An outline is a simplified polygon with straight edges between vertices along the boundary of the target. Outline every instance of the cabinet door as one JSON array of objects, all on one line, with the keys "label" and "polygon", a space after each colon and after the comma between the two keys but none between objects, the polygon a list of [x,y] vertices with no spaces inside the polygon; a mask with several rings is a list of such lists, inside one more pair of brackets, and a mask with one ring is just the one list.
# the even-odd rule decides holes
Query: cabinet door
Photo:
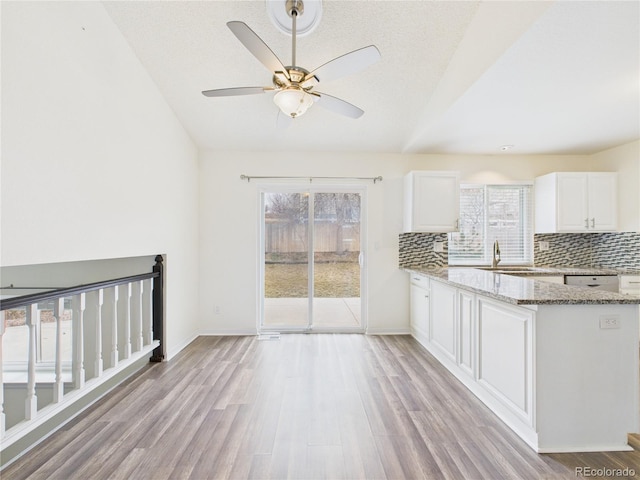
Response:
[{"label": "cabinet door", "polygon": [[533,421],[532,405],[533,404],[533,311],[518,307],[513,307],[485,298],[478,298],[478,382],[506,406],[528,423]]},{"label": "cabinet door", "polygon": [[588,207],[589,231],[617,231],[617,173],[597,173],[588,173]]},{"label": "cabinet door", "polygon": [[559,232],[583,232],[587,231],[589,219],[588,206],[588,185],[587,174],[583,173],[557,173],[557,210],[558,222],[557,224]]},{"label": "cabinet door", "polygon": [[[620,276],[619,293],[640,296],[640,276],[636,276],[624,275],[625,276]],[[639,310],[639,321],[640,319],[640,308]],[[639,330],[640,333],[640,327]]]},{"label": "cabinet door", "polygon": [[475,376],[474,368],[475,364],[474,358],[475,331],[475,296],[469,292],[458,290],[458,311],[459,327],[458,364],[462,370],[472,377]]},{"label": "cabinet door", "polygon": [[449,232],[458,230],[459,204],[459,174],[455,172],[422,172],[418,171],[409,173],[404,187],[408,190],[405,199],[405,223],[404,228],[405,232]]},{"label": "cabinet door", "polygon": [[456,362],[456,304],[457,290],[450,286],[437,282],[431,281],[431,288],[430,343],[435,346],[453,361]]},{"label": "cabinet door", "polygon": [[421,343],[424,343],[428,341],[429,312],[429,290],[422,285],[417,285],[412,282],[410,286],[410,322],[411,332],[416,339]]}]

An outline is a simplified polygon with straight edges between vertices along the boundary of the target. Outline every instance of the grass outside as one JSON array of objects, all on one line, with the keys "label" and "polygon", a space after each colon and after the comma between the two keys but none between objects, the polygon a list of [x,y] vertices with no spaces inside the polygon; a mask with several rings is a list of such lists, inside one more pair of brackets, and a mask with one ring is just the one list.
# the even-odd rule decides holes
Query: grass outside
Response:
[{"label": "grass outside", "polygon": [[[314,289],[315,297],[326,298],[351,298],[360,296],[360,269],[356,255],[345,255],[337,261],[333,258],[316,259],[314,267],[315,274],[314,281]],[[308,263],[290,263],[290,259],[283,259],[284,263],[267,261],[265,268],[265,298],[303,298],[308,296]]]}]

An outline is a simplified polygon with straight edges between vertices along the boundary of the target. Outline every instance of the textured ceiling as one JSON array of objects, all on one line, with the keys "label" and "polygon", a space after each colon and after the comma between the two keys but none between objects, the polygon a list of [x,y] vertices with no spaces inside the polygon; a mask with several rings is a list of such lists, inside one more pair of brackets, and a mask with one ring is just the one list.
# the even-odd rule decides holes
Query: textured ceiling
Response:
[{"label": "textured ceiling", "polygon": [[314,106],[285,130],[276,128],[277,109],[270,94],[206,99],[201,90],[242,86],[270,86],[271,74],[247,51],[226,26],[226,21],[239,20],[248,24],[286,65],[291,63],[291,38],[276,29],[269,19],[264,1],[193,1],[104,2],[105,8],[199,148],[219,150],[386,152],[427,153],[502,153],[500,145],[515,145],[508,153],[591,153],[640,138],[640,11],[638,2],[574,2],[352,1],[324,0],[321,22],[311,34],[297,39],[297,63],[309,71],[335,57],[374,43],[382,53],[382,60],[363,71],[319,86],[319,90],[359,106],[366,114],[356,121]]}]

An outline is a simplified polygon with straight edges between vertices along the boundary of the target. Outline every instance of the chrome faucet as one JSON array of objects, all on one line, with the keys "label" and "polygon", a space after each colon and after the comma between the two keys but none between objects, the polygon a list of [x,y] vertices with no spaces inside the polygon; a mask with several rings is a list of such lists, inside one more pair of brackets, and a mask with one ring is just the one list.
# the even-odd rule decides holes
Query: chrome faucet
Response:
[{"label": "chrome faucet", "polygon": [[499,244],[497,240],[495,240],[493,247],[493,254],[492,267],[497,267],[497,266],[501,260],[500,253],[500,249]]}]

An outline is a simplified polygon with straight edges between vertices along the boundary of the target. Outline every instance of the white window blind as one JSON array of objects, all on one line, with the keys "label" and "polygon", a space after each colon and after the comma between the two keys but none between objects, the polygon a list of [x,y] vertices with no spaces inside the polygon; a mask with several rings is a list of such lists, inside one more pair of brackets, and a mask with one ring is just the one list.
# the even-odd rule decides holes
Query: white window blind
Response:
[{"label": "white window blind", "polygon": [[460,232],[449,233],[449,265],[489,265],[492,260],[494,240],[499,242],[501,257],[501,264],[533,264],[533,202],[531,185],[461,185],[460,194]]}]

